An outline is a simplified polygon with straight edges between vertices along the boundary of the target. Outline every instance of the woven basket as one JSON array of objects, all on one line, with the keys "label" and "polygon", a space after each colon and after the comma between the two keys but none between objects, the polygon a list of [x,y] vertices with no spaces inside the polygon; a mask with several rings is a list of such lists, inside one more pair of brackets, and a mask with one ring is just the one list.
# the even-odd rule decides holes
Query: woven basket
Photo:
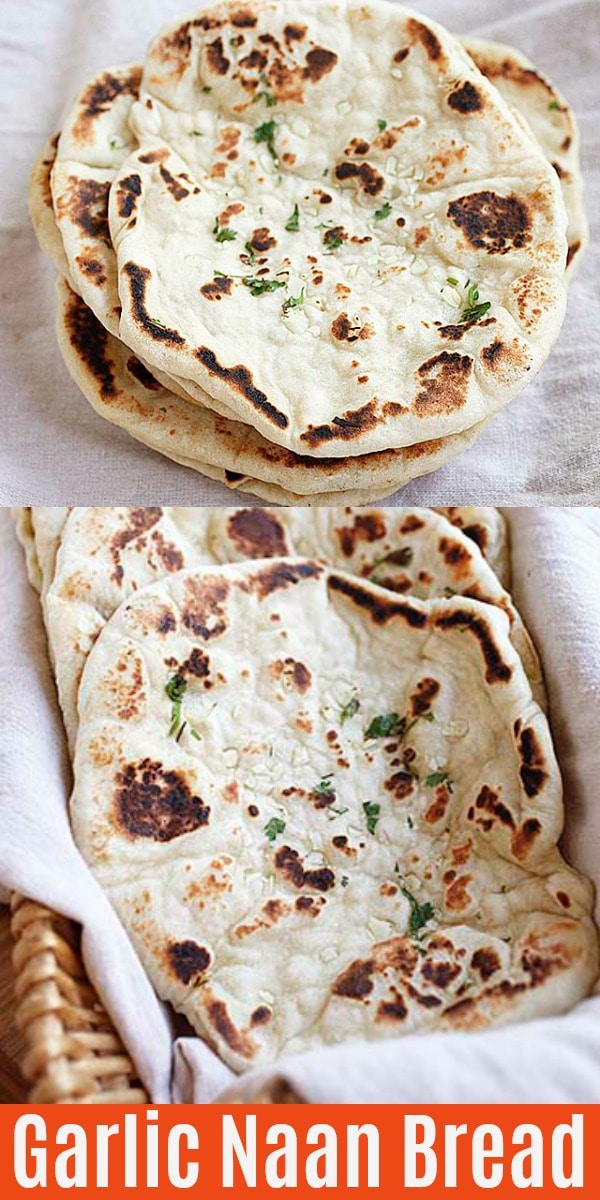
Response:
[{"label": "woven basket", "polygon": [[20,1068],[30,1086],[28,1099],[31,1104],[53,1103],[126,1104],[148,1103],[149,1097],[140,1082],[134,1065],[88,978],[82,961],[79,928],[75,923],[32,901],[13,895],[11,928],[15,943],[13,954],[17,1007],[15,1018],[28,1047]]},{"label": "woven basket", "polygon": [[[80,950],[80,929],[74,922],[37,903],[13,894],[11,929],[14,940],[13,961],[17,1005],[15,1020],[29,1047],[20,1068],[31,1087],[27,1098],[30,1104],[56,1103],[127,1104],[149,1103],[149,1097],[140,1082],[134,1065],[86,974]],[[252,1103],[303,1103],[302,1099],[283,1079],[252,1096]]]}]

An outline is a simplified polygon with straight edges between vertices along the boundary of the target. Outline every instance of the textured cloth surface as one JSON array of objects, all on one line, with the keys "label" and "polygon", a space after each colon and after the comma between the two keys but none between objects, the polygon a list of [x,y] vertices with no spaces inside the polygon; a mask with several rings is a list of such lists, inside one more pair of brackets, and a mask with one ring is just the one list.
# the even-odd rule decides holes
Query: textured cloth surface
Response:
[{"label": "textured cloth surface", "polygon": [[[227,489],[159,457],[98,417],[72,383],[60,359],[54,332],[53,269],[37,247],[26,211],[28,171],[48,134],[56,132],[77,90],[89,75],[104,67],[140,59],[160,24],[194,6],[181,0],[56,0],[4,0],[0,47],[0,150],[4,167],[0,177],[0,271],[2,342],[0,373],[3,436],[0,451],[0,503],[155,503],[206,504],[227,502]],[[572,286],[566,321],[558,341],[541,374],[491,424],[475,447],[435,474],[413,482],[394,498],[398,503],[421,504],[497,503],[578,505],[600,503],[600,369],[595,340],[600,326],[599,251],[592,245]],[[550,75],[573,105],[580,122],[587,211],[592,220],[592,239],[600,221],[600,132],[598,86],[600,59],[600,24],[597,0],[484,0],[474,7],[463,0],[421,0],[420,9],[454,31],[503,40],[522,50]]]},{"label": "textured cloth surface", "polygon": [[[17,544],[7,511],[0,512],[0,602],[4,616],[0,660],[0,881],[83,922],[86,964],[156,1101],[173,1099],[205,1102],[240,1086],[232,1074],[199,1039],[181,1035],[181,1022],[171,1023],[142,972],[118,922],[73,846],[67,819],[68,776],[36,596],[26,581],[22,553]],[[373,1044],[343,1044],[289,1059],[283,1066],[246,1076],[241,1085],[248,1099],[257,1087],[284,1077],[308,1100],[328,1102],[600,1102],[600,996],[594,996],[566,1016],[478,1034],[435,1034]],[[515,598],[540,649],[549,696],[552,726],[565,779],[567,824],[565,851],[575,866],[589,874],[600,889],[600,809],[596,801],[600,768],[600,511],[564,509],[508,510],[512,533]]]}]

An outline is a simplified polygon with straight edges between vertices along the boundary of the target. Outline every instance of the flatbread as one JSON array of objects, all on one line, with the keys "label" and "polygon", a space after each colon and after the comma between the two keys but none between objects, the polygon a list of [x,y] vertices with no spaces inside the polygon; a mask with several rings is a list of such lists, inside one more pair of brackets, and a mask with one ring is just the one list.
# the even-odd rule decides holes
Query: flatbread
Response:
[{"label": "flatbread", "polygon": [[[338,503],[342,497],[327,498],[323,493],[341,491],[352,504],[383,499],[412,479],[436,470],[473,443],[483,430],[484,424],[456,437],[415,445],[402,453],[391,451],[352,459],[349,463],[298,456],[272,444],[250,427],[214,414],[205,393],[201,416],[189,410],[190,398],[174,379],[156,372],[162,383],[158,388],[145,363],[118,348],[70,293],[59,284],[58,340],[69,371],[97,412],[155,450],[232,488],[253,492],[264,500],[282,503],[302,503],[305,495],[312,497],[310,503]],[[48,144],[34,166],[30,181],[30,210],[38,238],[72,291],[83,297],[106,330],[116,335],[118,302],[115,255],[104,234],[107,191],[103,193],[90,221],[89,205],[95,179],[66,160],[56,161],[56,144]],[[66,123],[58,145],[68,154],[88,127],[84,115],[94,113],[94,122],[85,138],[87,157],[94,163],[111,154],[111,143],[124,141],[123,120],[139,68],[121,68],[96,76],[82,91]],[[106,128],[106,115],[95,96],[117,92],[117,81],[123,90],[116,96],[114,123]],[[57,198],[58,226],[47,213],[51,176]],[[109,394],[106,388],[107,376],[113,377]],[[63,239],[70,252],[70,260],[65,257]]]},{"label": "flatbread", "polygon": [[[509,588],[511,575],[509,541],[506,521],[497,508],[483,506],[456,506],[458,507],[432,509],[448,518],[449,522],[476,543],[481,553],[497,576],[504,588]],[[56,558],[67,518],[73,509],[69,507],[35,507],[12,510],[13,517],[23,531],[30,529],[34,539],[34,554],[41,577],[41,591],[44,595],[54,578]]]},{"label": "flatbread", "polygon": [[478,1029],[567,1010],[589,992],[599,971],[590,885],[564,863],[556,845],[562,829],[561,783],[547,725],[509,640],[507,617],[496,608],[463,598],[425,601],[404,598],[306,559],[277,560],[174,574],[129,598],[108,622],[89,656],[81,687],[72,818],[77,844],[114,905],[154,985],[237,1072],[330,1042],[439,1030]]},{"label": "flatbread", "polygon": [[578,128],[573,110],[554,84],[524,54],[505,44],[486,41],[469,37],[460,39],[479,69],[496,87],[502,96],[524,117],[547,159],[551,162],[559,177],[568,218],[567,283],[571,280],[578,269],[589,240],[589,228],[583,205],[583,182],[580,164]]},{"label": "flatbread", "polygon": [[442,516],[426,508],[356,509],[347,506],[331,510],[244,508],[77,508],[66,521],[60,510],[49,510],[43,521],[56,534],[61,518],[60,544],[56,546],[54,575],[43,593],[44,613],[60,701],[70,746],[75,742],[79,685],[86,658],[106,622],[124,599],[167,573],[198,566],[302,553],[366,577],[371,576],[400,594],[409,590],[422,597],[468,594],[497,606],[510,617],[511,635],[539,699],[543,699],[542,673],[535,649],[510,598],[475,545]]},{"label": "flatbread", "polygon": [[64,279],[57,282],[57,332],[59,347],[69,373],[97,412],[138,440],[170,458],[204,474],[215,477],[236,490],[248,491],[271,503],[312,505],[369,502],[385,498],[413,479],[438,469],[459,453],[470,447],[482,433],[486,422],[455,435],[392,451],[382,451],[347,460],[311,458],[277,446],[243,423],[231,421],[164,388],[123,342],[109,334]]},{"label": "flatbread", "polygon": [[[319,457],[355,455],[454,434],[486,418],[519,392],[546,359],[564,316],[565,212],[556,175],[533,140],[456,40],[439,27],[395,5],[338,0],[266,2],[244,6],[245,25],[236,27],[239,5],[224,5],[167,28],[150,48],[131,122],[140,146],[122,164],[110,192],[109,225],[119,264],[120,336],[133,350],[159,369],[196,383],[280,445]],[[477,314],[465,319],[477,289]],[[274,105],[260,98],[262,85]]]},{"label": "flatbread", "polygon": [[456,506],[454,507],[437,507],[436,510],[445,516],[475,542],[505,588],[511,589],[511,570],[509,534],[506,520],[497,508],[489,506]]},{"label": "flatbread", "polygon": [[36,548],[30,508],[26,507],[13,507],[10,511],[15,524],[15,530],[19,541],[23,548],[25,554],[26,568],[29,581],[36,591],[41,592],[42,586],[42,575]]}]

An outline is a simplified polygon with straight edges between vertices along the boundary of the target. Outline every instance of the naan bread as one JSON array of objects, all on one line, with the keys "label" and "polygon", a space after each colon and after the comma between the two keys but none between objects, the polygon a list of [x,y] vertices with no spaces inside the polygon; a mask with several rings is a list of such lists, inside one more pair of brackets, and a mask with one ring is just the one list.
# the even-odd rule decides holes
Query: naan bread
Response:
[{"label": "naan bread", "polygon": [[31,513],[31,508],[25,507],[13,507],[10,511],[15,524],[15,530],[19,541],[24,550],[27,574],[30,582],[37,592],[42,592],[42,577],[40,565],[36,549]]},{"label": "naan bread", "polygon": [[457,506],[455,507],[439,507],[435,509],[446,517],[469,537],[474,540],[505,588],[510,589],[511,582],[510,544],[506,519],[497,508],[489,506]]},{"label": "naan bread", "polygon": [[236,1072],[328,1042],[447,1029],[476,1029],[567,1010],[590,991],[599,970],[590,885],[564,863],[556,845],[562,829],[561,783],[547,725],[508,637],[508,619],[499,609],[460,597],[427,601],[403,598],[307,559],[278,560],[178,573],[130,597],[110,619],[89,656],[81,687],[72,817],[76,842],[117,910],[160,996],[175,1005]]},{"label": "naan bread", "polygon": [[56,157],[59,134],[47,140],[33,166],[29,177],[28,199],[30,216],[39,245],[48,256],[60,274],[66,278],[70,277],[70,270],[63,243],[57,227],[53,206],[50,180]]},{"label": "naan bread", "polygon": [[65,280],[57,281],[57,336],[61,353],[70,374],[99,415],[127,431],[133,437],[177,462],[214,477],[233,489],[251,492],[267,501],[282,504],[317,504],[362,503],[385,498],[413,479],[437,470],[459,453],[469,448],[483,431],[486,421],[459,434],[395,450],[381,451],[351,459],[315,459],[270,443],[257,431],[183,399],[161,385],[138,358],[120,340],[109,334]]},{"label": "naan bread", "polygon": [[[376,580],[399,593],[410,591],[423,598],[457,593],[475,597],[498,607],[509,616],[512,638],[539,699],[543,700],[542,673],[534,647],[511,600],[473,542],[448,523],[444,517],[426,508],[354,509],[348,506],[332,510],[215,508],[77,508],[62,526],[54,576],[43,596],[44,613],[59,696],[70,746],[74,745],[77,722],[77,700],[84,663],[102,628],[123,600],[165,574],[202,565],[302,554]],[[61,510],[49,510],[45,526],[56,531]]]},{"label": "naan bread", "polygon": [[[68,116],[58,146],[64,157],[56,160],[56,146],[47,146],[33,168],[30,183],[30,209],[38,238],[67,283],[58,283],[58,341],[69,372],[97,412],[140,441],[168,457],[238,490],[249,491],[270,502],[300,504],[307,495],[311,503],[368,502],[385,498],[412,479],[436,470],[476,441],[485,423],[454,437],[426,442],[406,449],[356,457],[346,462],[301,456],[269,442],[249,426],[214,413],[206,393],[196,395],[201,414],[190,408],[190,397],[175,380],[156,371],[156,379],[143,363],[103,332],[117,334],[119,303],[114,250],[106,237],[107,189],[99,188],[96,163],[117,157],[126,136],[126,119],[140,70],[128,67],[105,72],[87,83]],[[59,221],[52,226],[46,210],[51,178]],[[74,164],[69,158],[77,149],[86,162]],[[112,97],[101,106],[101,96]],[[83,298],[90,311],[73,294]]]},{"label": "naan bread", "polygon": [[339,0],[266,3],[228,4],[167,28],[150,48],[130,122],[140,146],[122,164],[110,192],[109,225],[119,262],[120,338],[154,366],[197,384],[275,442],[314,456],[344,456],[401,446],[459,432],[488,416],[517,394],[545,360],[564,316],[565,214],[558,178],[531,137],[454,37],[396,5]]},{"label": "naan bread", "polygon": [[526,120],[541,149],[556,171],[560,181],[568,219],[567,283],[571,280],[578,268],[589,240],[589,228],[583,205],[583,185],[579,154],[579,134],[574,114],[568,103],[552,82],[524,55],[510,46],[468,37],[460,39],[479,69],[496,87],[500,93]]}]

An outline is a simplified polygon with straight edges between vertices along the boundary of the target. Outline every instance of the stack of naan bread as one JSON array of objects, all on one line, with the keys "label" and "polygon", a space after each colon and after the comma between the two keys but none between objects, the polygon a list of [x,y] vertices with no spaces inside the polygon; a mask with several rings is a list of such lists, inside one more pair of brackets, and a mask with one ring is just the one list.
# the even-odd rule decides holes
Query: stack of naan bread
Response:
[{"label": "stack of naan bread", "polygon": [[267,501],[303,505],[372,502],[438,467],[475,441],[491,415],[521,391],[547,358],[565,315],[566,289],[587,240],[574,117],[562,95],[527,59],[509,47],[456,37],[424,17],[380,0],[252,0],[209,8],[164,28],[150,46],[143,64],[108,69],[87,82],[31,173],[30,208],[39,241],[58,268],[58,337],[66,365],[98,413],[169,458]]},{"label": "stack of naan bread", "polygon": [[15,514],[32,581],[39,590],[74,769],[71,815],[76,842],[126,927],[153,984],[235,1071],[330,1042],[442,1030],[470,1030],[567,1010],[591,990],[599,970],[591,884],[564,862],[557,845],[564,821],[561,781],[547,720],[539,660],[509,593],[509,557],[504,524],[496,510],[393,508],[156,508],[21,509]]}]

